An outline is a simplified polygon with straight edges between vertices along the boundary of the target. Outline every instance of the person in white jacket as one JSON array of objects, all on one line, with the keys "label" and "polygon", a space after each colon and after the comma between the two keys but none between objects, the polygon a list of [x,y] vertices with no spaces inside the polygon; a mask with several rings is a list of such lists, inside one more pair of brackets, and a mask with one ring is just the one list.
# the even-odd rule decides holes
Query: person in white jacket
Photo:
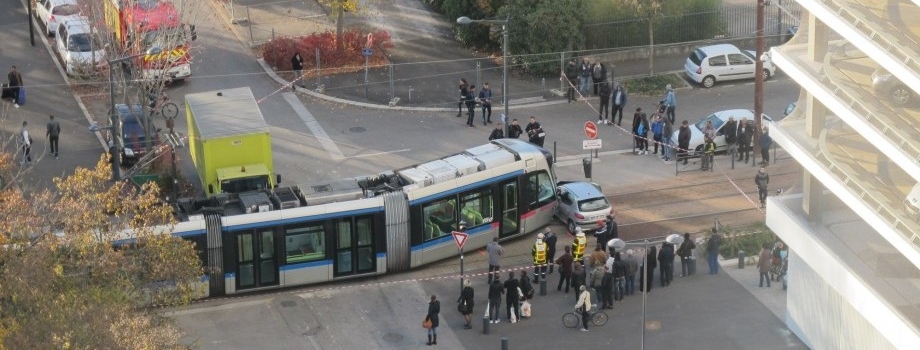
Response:
[{"label": "person in white jacket", "polygon": [[583,284],[580,288],[580,295],[578,300],[575,306],[575,311],[581,313],[582,319],[582,327],[581,331],[585,332],[588,331],[588,324],[590,316],[589,312],[591,309],[591,297],[589,292]]}]

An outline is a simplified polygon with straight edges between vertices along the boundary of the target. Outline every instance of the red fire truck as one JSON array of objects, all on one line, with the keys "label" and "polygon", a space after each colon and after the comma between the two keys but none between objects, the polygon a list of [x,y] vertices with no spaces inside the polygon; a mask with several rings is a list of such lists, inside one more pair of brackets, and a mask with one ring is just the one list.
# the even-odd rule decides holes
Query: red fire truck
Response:
[{"label": "red fire truck", "polygon": [[190,41],[196,40],[195,26],[182,23],[180,12],[170,0],[105,0],[105,23],[116,42],[117,52],[122,52],[127,55],[137,55],[155,47],[159,48],[160,54],[144,56],[142,66],[144,79],[160,79],[164,77],[173,80],[185,79],[191,75]]}]

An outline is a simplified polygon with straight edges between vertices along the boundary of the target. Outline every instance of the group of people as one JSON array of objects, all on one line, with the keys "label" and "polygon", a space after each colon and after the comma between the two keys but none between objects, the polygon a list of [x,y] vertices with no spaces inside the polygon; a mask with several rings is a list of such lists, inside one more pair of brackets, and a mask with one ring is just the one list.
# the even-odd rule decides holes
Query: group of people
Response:
[{"label": "group of people", "polygon": [[[19,163],[25,165],[32,163],[31,151],[34,141],[28,129],[28,121],[23,121],[16,140],[20,150],[22,153],[22,158]],[[46,125],[46,137],[49,141],[50,153],[52,155],[57,159],[59,155],[59,138],[61,131],[60,123],[56,121],[54,115],[50,115],[48,123]]]},{"label": "group of people", "polygon": [[481,112],[483,126],[494,123],[491,120],[491,103],[493,94],[488,82],[484,83],[482,88],[477,94],[475,85],[469,84],[465,78],[461,78],[459,86],[459,92],[458,113],[456,117],[461,117],[463,113],[463,107],[467,107],[467,120],[466,125],[471,128],[475,127],[474,123],[475,111],[477,105],[481,106],[482,114]]},{"label": "group of people", "polygon": [[535,117],[531,116],[527,125],[522,129],[517,119],[512,119],[511,123],[508,126],[508,135],[506,137],[502,123],[498,123],[489,136],[488,140],[491,141],[496,139],[509,138],[519,139],[521,135],[526,133],[529,142],[538,146],[543,147],[546,134],[541,124],[537,122]]},{"label": "group of people", "polygon": [[787,290],[786,274],[788,267],[788,251],[783,242],[777,241],[772,246],[765,242],[762,246],[762,250],[759,255],[758,268],[760,278],[759,287],[763,287],[765,280],[767,288],[771,288],[771,281],[783,281],[783,290]]}]

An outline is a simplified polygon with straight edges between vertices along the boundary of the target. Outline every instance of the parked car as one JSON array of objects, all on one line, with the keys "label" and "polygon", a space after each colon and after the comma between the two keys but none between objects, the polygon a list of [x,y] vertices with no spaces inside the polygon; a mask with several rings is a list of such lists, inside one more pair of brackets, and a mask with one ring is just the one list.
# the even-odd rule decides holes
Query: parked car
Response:
[{"label": "parked car", "polygon": [[558,203],[555,210],[555,216],[561,221],[566,224],[568,231],[574,233],[577,227],[581,227],[585,231],[595,230],[599,227],[598,222],[605,219],[607,215],[611,212],[612,207],[602,192],[600,186],[594,183],[584,182],[559,182],[557,188],[557,193]]},{"label": "parked car", "polygon": [[[716,82],[755,78],[756,62],[755,51],[742,50],[731,44],[720,44],[701,47],[694,50],[685,61],[685,72],[690,79],[708,88],[712,87]],[[768,79],[775,74],[776,68],[766,53],[763,57],[763,68],[762,72],[764,79]]]},{"label": "parked car", "polygon": [[76,19],[69,20],[61,24],[58,29],[53,48],[59,55],[68,75],[75,75],[81,72],[87,72],[92,71],[94,67],[106,62],[106,52],[102,42],[99,38],[95,30],[90,26],[88,18],[82,16]]},{"label": "parked car", "polygon": [[121,121],[123,149],[122,152],[122,165],[132,165],[137,163],[147,152],[147,132],[145,132],[145,125],[149,125],[151,129],[149,133],[151,137],[151,148],[159,145],[160,141],[159,134],[160,130],[154,125],[152,117],[148,116],[145,117],[142,106],[138,104],[133,105],[130,109],[127,104],[116,104],[116,111]]},{"label": "parked car", "polygon": [[[725,138],[725,134],[729,130],[722,130],[729,117],[734,117],[736,122],[740,122],[742,117],[749,121],[753,120],[754,112],[746,109],[734,109],[730,110],[719,111],[701,119],[695,123],[689,125],[691,137],[688,149],[692,155],[701,152],[704,144],[704,132],[707,122],[711,121],[716,132],[716,137],[714,141],[716,145],[716,152],[727,151],[727,145]],[[675,127],[672,136],[672,143],[676,148],[679,132],[679,127]],[[763,114],[763,120],[768,121],[773,121],[767,116]]]},{"label": "parked car", "polygon": [[36,0],[35,15],[45,26],[45,31],[47,36],[54,36],[60,24],[73,19],[77,19],[80,15],[80,8],[75,0]]},{"label": "parked car", "polygon": [[914,91],[886,70],[880,67],[875,70],[871,75],[873,92],[877,95],[890,101],[899,106],[906,106],[916,98]]}]

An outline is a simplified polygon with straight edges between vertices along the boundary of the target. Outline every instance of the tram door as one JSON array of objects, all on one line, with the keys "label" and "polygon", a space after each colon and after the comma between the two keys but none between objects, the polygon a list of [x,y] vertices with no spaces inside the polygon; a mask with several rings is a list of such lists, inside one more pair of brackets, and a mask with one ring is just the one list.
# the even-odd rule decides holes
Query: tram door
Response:
[{"label": "tram door", "polygon": [[335,259],[334,263],[335,277],[345,276],[376,271],[376,257],[374,253],[374,236],[371,216],[360,216],[339,219],[335,221]]},{"label": "tram door", "polygon": [[250,231],[237,234],[236,239],[238,276],[236,280],[238,289],[244,289],[278,285],[278,277],[277,258],[274,233],[271,229],[264,229],[259,231]]},{"label": "tram door", "polygon": [[517,179],[514,179],[504,182],[500,185],[501,199],[501,210],[500,237],[504,237],[518,233],[519,229],[520,218],[518,209],[519,205],[519,193]]}]

